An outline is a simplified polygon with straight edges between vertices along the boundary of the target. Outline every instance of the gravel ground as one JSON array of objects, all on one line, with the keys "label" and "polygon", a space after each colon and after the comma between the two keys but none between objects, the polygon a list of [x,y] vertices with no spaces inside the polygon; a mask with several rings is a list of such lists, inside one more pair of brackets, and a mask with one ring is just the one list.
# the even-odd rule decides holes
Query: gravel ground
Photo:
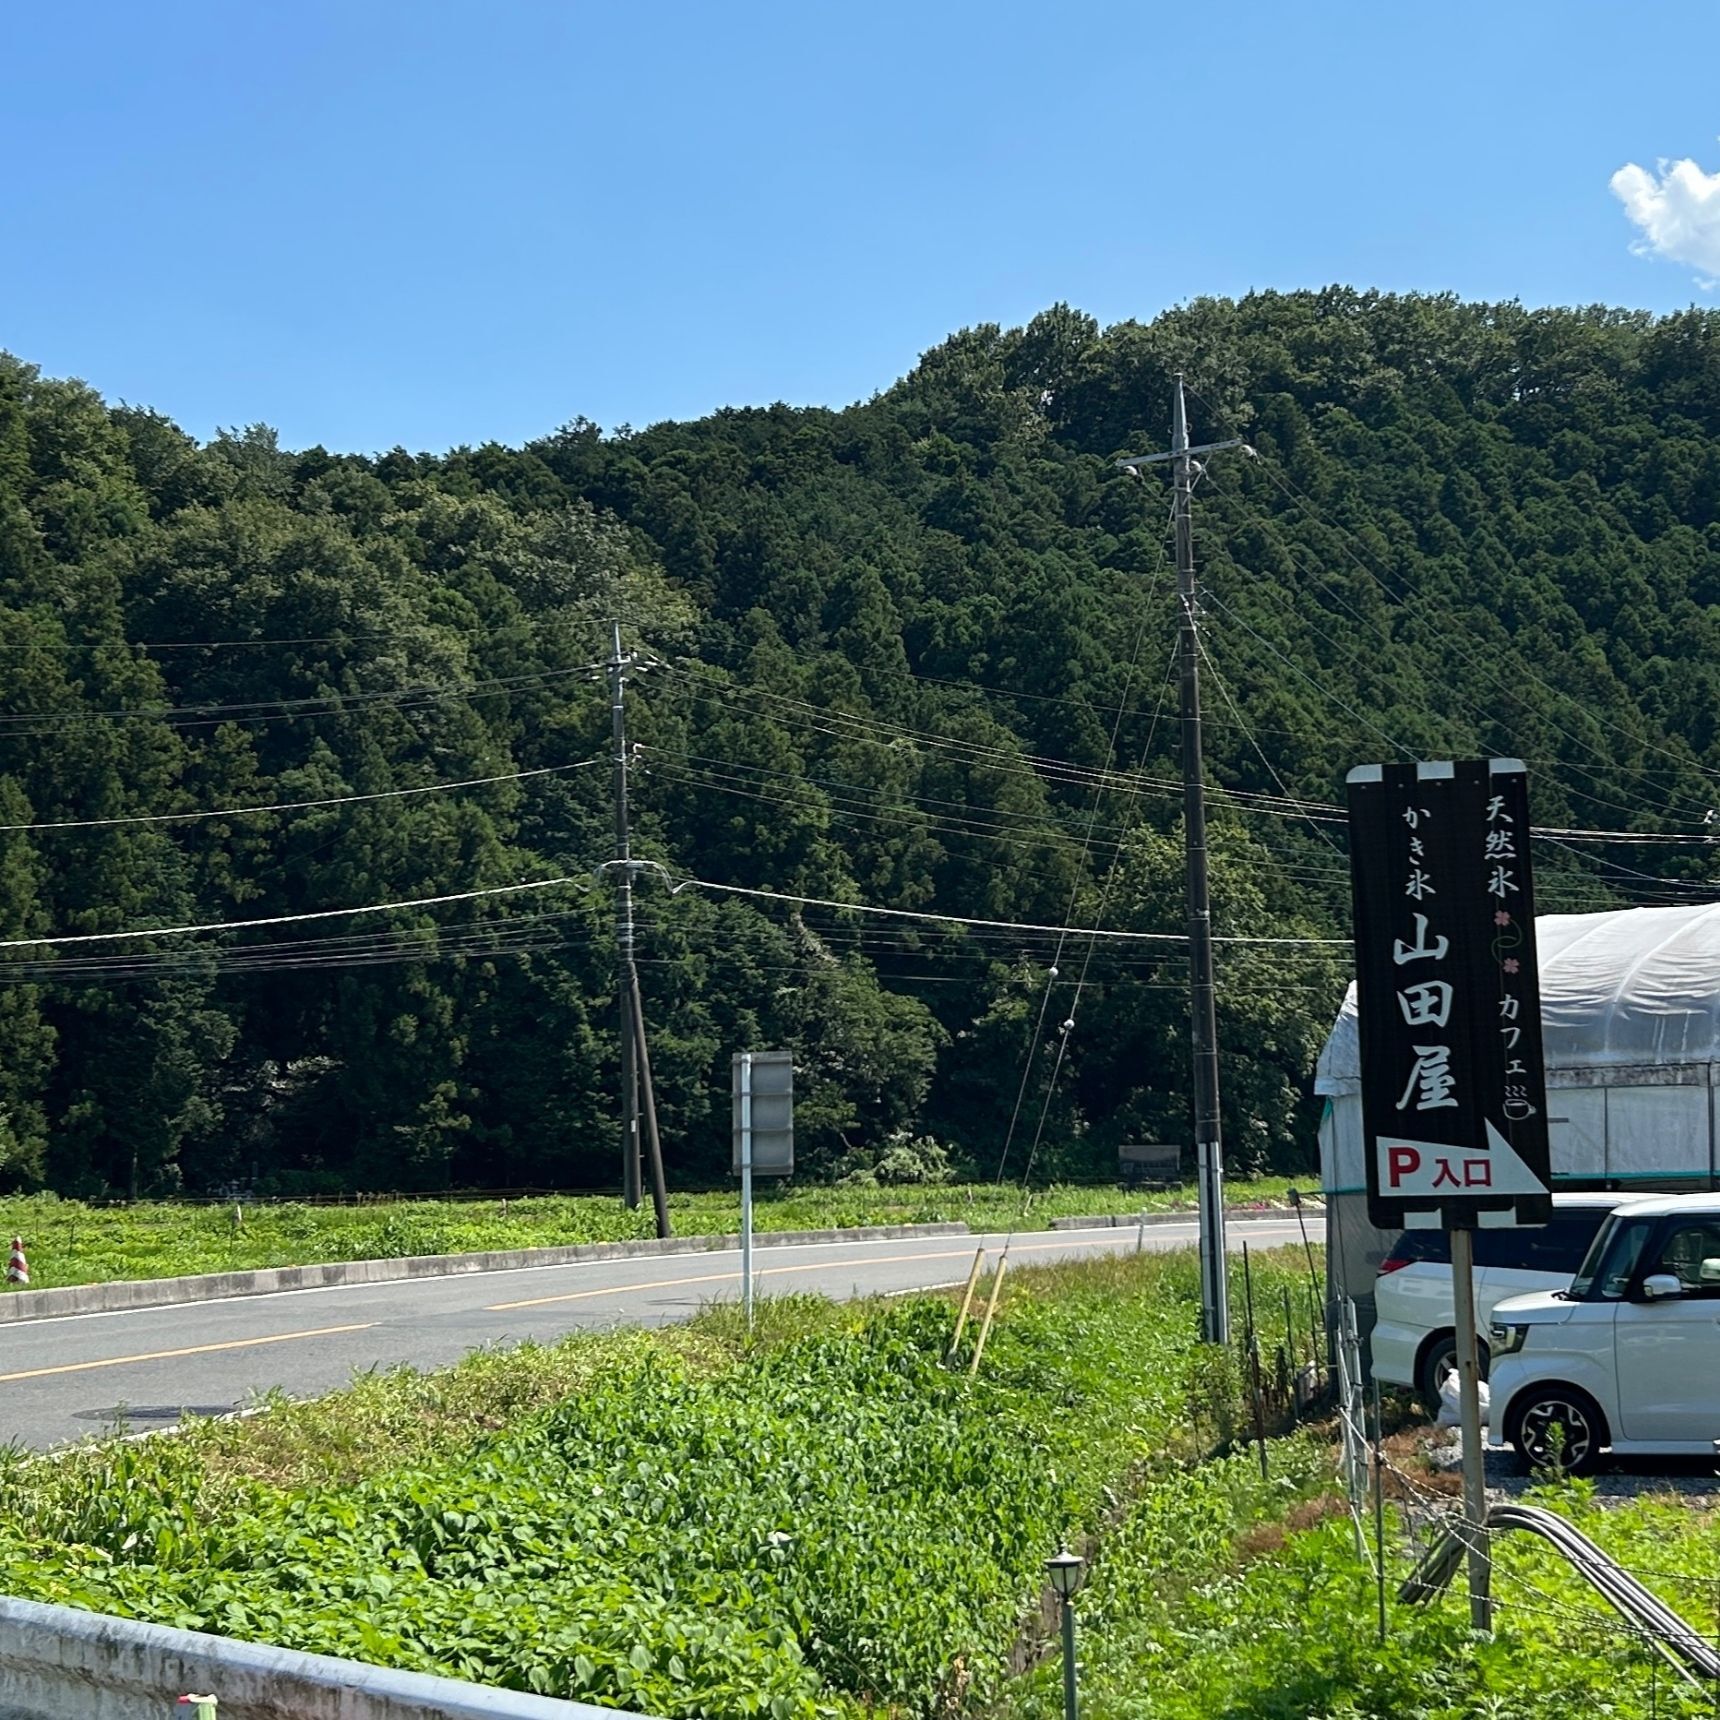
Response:
[{"label": "gravel ground", "polygon": [[[1597,1503],[1620,1502],[1649,1495],[1677,1495],[1694,1505],[1712,1508],[1720,1507],[1720,1481],[1712,1458],[1638,1458],[1627,1460],[1605,1460],[1593,1479]],[[1485,1470],[1489,1495],[1499,1501],[1520,1496],[1533,1484],[1531,1478],[1521,1472],[1514,1453],[1503,1447],[1487,1448]],[[1461,1467],[1461,1435],[1455,1430],[1429,1430],[1426,1457],[1435,1468],[1455,1474]]]}]

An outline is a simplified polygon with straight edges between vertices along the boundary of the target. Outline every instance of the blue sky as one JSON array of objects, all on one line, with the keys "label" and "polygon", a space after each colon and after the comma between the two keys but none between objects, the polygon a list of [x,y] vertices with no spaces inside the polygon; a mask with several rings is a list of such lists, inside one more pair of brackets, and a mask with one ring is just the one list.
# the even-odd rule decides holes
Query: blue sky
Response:
[{"label": "blue sky", "polygon": [[[778,399],[841,404],[886,386],[951,330],[980,321],[1018,322],[1061,298],[1111,323],[1201,295],[1343,282],[1541,303],[1611,302],[1664,310],[1720,297],[1700,283],[1720,272],[1720,12],[1711,0],[1671,0],[1639,15],[1588,0],[1426,5],[1233,0],[1227,7],[868,3],[594,5],[572,0],[296,0],[295,5],[88,0],[80,7],[10,5],[0,17],[0,348],[172,416],[197,435],[260,419],[293,444],[357,450],[527,439],[580,414],[611,427]],[[1696,164],[1664,181],[1658,160]]]}]

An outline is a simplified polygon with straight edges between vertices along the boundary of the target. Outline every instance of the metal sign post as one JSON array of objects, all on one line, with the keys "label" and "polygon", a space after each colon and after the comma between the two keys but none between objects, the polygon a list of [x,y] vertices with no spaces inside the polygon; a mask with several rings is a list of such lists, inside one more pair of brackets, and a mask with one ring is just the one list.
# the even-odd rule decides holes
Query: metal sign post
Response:
[{"label": "metal sign post", "polygon": [[1472,1628],[1484,1632],[1491,1631],[1491,1565],[1486,1518],[1484,1459],[1479,1397],[1479,1360],[1474,1291],[1474,1230],[1460,1227],[1450,1233],[1460,1399],[1464,1509],[1468,1539],[1468,1579]]},{"label": "metal sign post", "polygon": [[754,1298],[753,1251],[753,1179],[755,1174],[787,1176],[793,1173],[793,1063],[791,1051],[739,1052],[732,1059],[733,1170],[740,1176],[741,1190],[742,1303],[748,1327],[752,1326]]},{"label": "metal sign post", "polygon": [[1459,1366],[1472,1622],[1485,1631],[1491,1619],[1473,1274],[1475,1229],[1545,1224],[1551,1219],[1550,1170],[1525,766],[1515,759],[1361,766],[1348,776],[1364,1135],[1370,1221],[1381,1229],[1443,1229],[1450,1233]]},{"label": "metal sign post", "polygon": [[740,1058],[739,1080],[740,1138],[742,1299],[745,1321],[750,1332],[753,1321],[753,1283],[752,1260],[753,1225],[752,1194],[753,1157],[752,1148],[752,1055],[744,1052]]}]

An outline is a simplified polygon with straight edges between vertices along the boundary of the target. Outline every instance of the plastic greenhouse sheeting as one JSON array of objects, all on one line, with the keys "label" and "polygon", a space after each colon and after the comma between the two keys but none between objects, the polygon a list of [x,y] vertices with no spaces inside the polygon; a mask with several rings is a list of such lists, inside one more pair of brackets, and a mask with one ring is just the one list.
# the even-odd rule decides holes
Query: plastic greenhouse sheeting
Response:
[{"label": "plastic greenhouse sheeting", "polygon": [[[1549,1072],[1720,1064],[1720,902],[1578,915],[1543,915],[1537,921],[1546,1064]],[[1316,1093],[1331,1096],[1358,1092],[1360,1072],[1355,993],[1353,984],[1317,1065]]]}]

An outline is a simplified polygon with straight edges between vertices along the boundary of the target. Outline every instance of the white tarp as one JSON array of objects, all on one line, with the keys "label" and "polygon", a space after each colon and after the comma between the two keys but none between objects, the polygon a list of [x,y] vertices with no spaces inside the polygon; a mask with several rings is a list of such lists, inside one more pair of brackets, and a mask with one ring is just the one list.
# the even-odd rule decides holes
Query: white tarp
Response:
[{"label": "white tarp", "polygon": [[[1586,915],[1543,915],[1537,921],[1545,1059],[1551,1085],[1557,1071],[1669,1069],[1720,1062],[1720,903],[1629,909]],[[1360,1070],[1354,985],[1316,1065],[1316,1093],[1328,1096],[1358,1093]]]}]

